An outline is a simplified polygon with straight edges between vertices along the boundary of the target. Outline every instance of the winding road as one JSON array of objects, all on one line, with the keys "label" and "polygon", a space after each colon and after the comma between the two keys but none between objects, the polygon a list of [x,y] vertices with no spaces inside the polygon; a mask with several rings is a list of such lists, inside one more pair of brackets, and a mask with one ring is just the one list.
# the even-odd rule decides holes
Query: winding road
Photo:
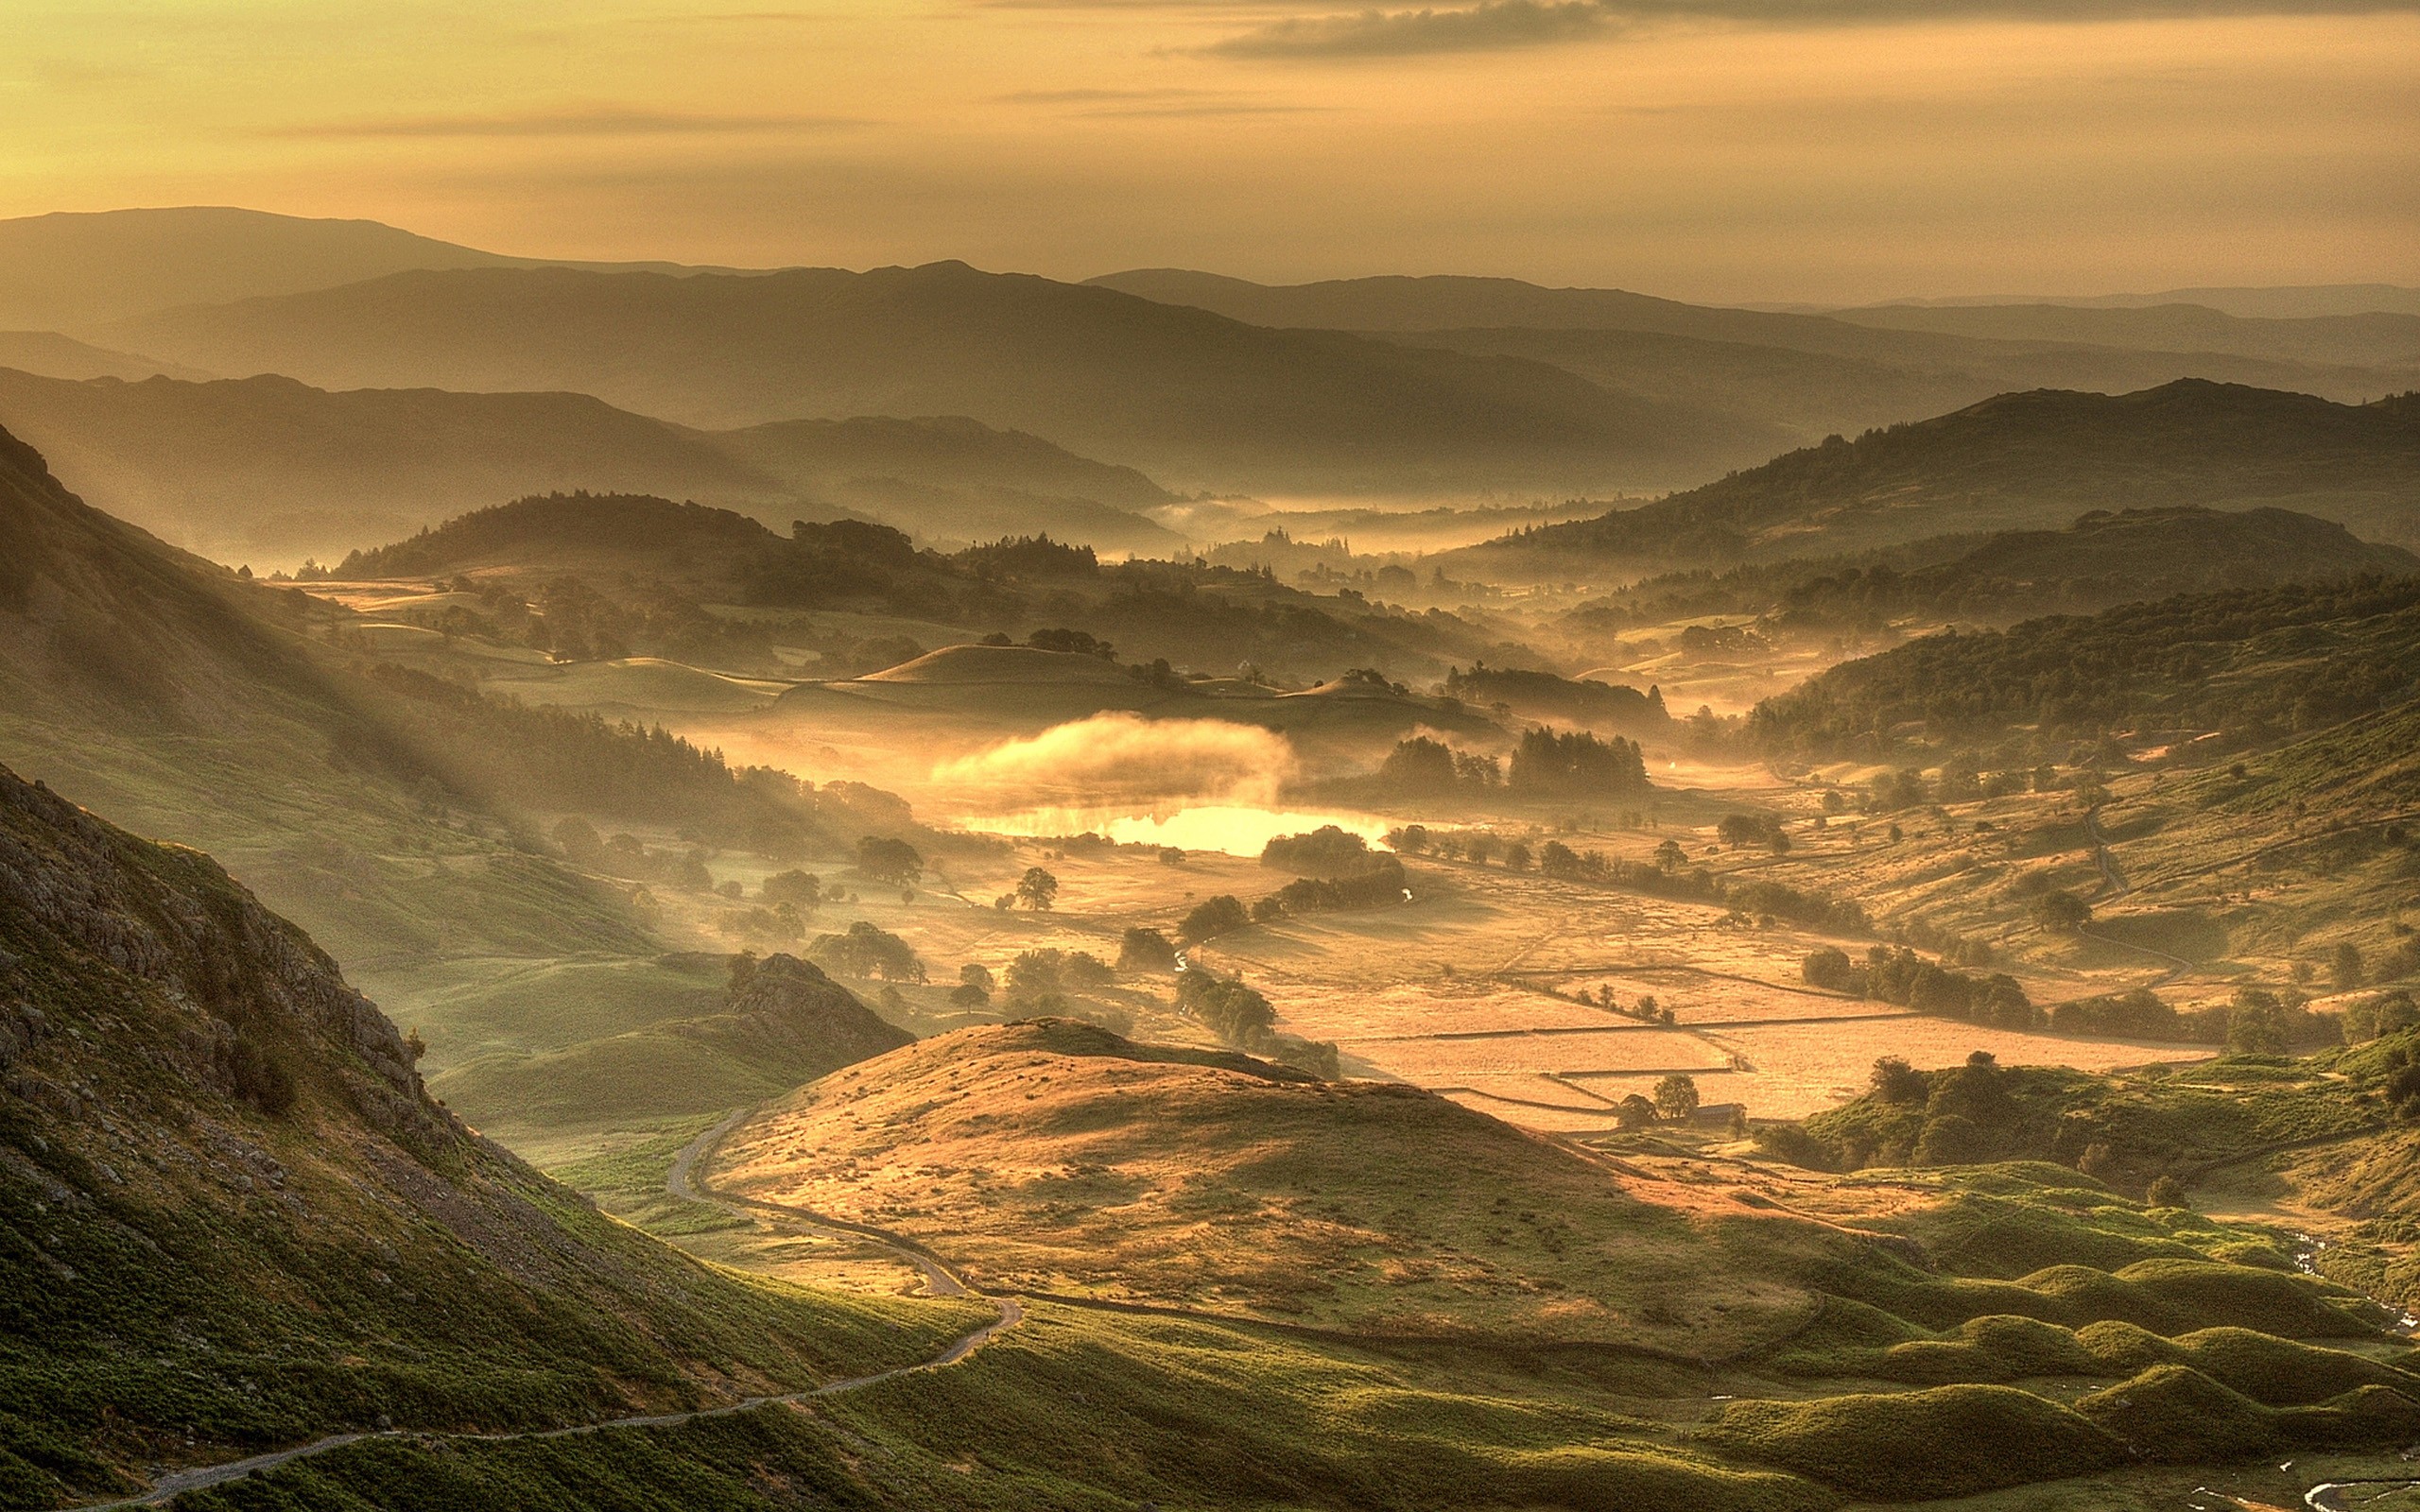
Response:
[{"label": "winding road", "polygon": [[[907,1375],[948,1367],[967,1358],[997,1335],[1024,1321],[1025,1312],[1020,1298],[983,1297],[996,1306],[998,1315],[951,1341],[943,1349],[923,1361],[795,1392],[754,1396],[713,1407],[661,1414],[636,1415],[558,1428],[512,1433],[439,1433],[401,1429],[331,1435],[288,1449],[165,1474],[147,1490],[132,1497],[80,1505],[70,1512],[106,1512],[110,1509],[160,1506],[186,1492],[224,1485],[358,1443],[382,1440],[408,1441],[419,1444],[481,1444],[565,1438],[615,1430],[671,1427],[780,1405],[795,1405],[860,1389]],[[942,1261],[896,1236],[783,1205],[725,1198],[702,1187],[696,1173],[700,1163],[751,1109],[734,1112],[682,1149],[667,1174],[666,1190],[677,1198],[734,1208],[766,1208],[799,1221],[870,1239],[894,1250],[921,1271],[933,1297],[981,1297]]]}]

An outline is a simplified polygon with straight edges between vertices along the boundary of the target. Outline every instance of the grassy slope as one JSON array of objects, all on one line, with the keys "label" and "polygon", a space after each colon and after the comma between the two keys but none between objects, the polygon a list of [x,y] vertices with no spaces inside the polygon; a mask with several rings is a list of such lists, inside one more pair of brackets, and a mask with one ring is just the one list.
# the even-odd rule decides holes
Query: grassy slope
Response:
[{"label": "grassy slope", "polygon": [[127,1486],[125,1468],[372,1425],[381,1417],[427,1427],[517,1426],[601,1416],[636,1404],[694,1402],[913,1359],[965,1326],[965,1308],[911,1309],[809,1295],[706,1269],[612,1222],[462,1127],[424,1097],[398,1034],[295,927],[263,910],[205,856],[135,841],[10,775],[0,774],[0,844],[9,885],[0,901],[0,1034],[9,1074],[0,1104],[0,1261],[9,1322],[0,1354],[0,1502],[43,1506],[62,1481],[89,1492]]}]

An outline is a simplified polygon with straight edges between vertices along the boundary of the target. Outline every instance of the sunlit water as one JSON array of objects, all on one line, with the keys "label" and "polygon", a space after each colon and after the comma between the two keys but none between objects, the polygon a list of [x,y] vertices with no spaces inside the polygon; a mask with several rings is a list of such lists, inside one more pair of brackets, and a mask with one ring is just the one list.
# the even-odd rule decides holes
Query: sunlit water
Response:
[{"label": "sunlit water", "polygon": [[1242,856],[1257,856],[1270,839],[1333,825],[1378,844],[1392,826],[1389,820],[1366,815],[1270,808],[1261,806],[1207,804],[1141,812],[1132,809],[1041,808],[994,816],[968,817],[960,821],[966,828],[1011,835],[1061,836],[1093,833],[1121,843],[1151,844],[1191,850],[1218,851]]}]

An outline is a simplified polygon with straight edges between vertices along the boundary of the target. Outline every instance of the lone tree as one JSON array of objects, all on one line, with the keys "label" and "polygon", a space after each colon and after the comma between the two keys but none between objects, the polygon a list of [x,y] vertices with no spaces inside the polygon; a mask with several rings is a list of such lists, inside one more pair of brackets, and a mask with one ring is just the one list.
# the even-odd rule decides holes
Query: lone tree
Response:
[{"label": "lone tree", "polygon": [[1014,895],[1020,903],[1034,911],[1048,911],[1053,908],[1060,883],[1054,875],[1040,867],[1032,867],[1028,868],[1016,885]]},{"label": "lone tree", "polygon": [[1686,860],[1685,852],[1678,842],[1668,838],[1660,843],[1653,853],[1654,862],[1660,870],[1669,873],[1678,871]]},{"label": "lone tree", "polygon": [[964,1007],[978,1007],[988,1004],[995,988],[994,977],[987,967],[978,962],[968,962],[961,967],[959,985],[951,991],[950,1000],[954,1005]]},{"label": "lone tree", "polygon": [[1173,967],[1176,951],[1167,939],[1158,929],[1137,926],[1125,929],[1116,964],[1117,971],[1136,973],[1165,971]]},{"label": "lone tree", "polygon": [[1663,1077],[1654,1088],[1654,1101],[1657,1113],[1662,1119],[1671,1122],[1685,1122],[1694,1116],[1701,1103],[1699,1089],[1690,1075],[1675,1074]]},{"label": "lone tree", "polygon": [[2032,913],[2037,924],[2048,933],[2071,936],[2077,935],[2092,919],[2092,909],[2085,901],[2063,889],[2054,889],[2042,895],[2033,905]]},{"label": "lone tree", "polygon": [[925,870],[924,857],[905,840],[869,835],[859,839],[856,850],[858,870],[873,881],[910,885],[921,880]]},{"label": "lone tree", "polygon": [[762,900],[769,905],[786,903],[800,909],[813,909],[823,900],[821,882],[818,877],[802,869],[792,868],[769,875],[761,885]]}]

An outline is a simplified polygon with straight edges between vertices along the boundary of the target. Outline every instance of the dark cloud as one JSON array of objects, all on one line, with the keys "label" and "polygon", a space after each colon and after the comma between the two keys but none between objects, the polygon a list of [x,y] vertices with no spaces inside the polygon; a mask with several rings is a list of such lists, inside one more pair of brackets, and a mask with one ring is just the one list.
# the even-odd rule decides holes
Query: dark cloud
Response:
[{"label": "dark cloud", "polygon": [[591,109],[491,115],[432,115],[312,123],[278,129],[267,134],[280,137],[330,139],[726,135],[835,130],[868,124],[852,118],[802,115],[717,114],[666,112],[606,107]]},{"label": "dark cloud", "polygon": [[1632,24],[1690,19],[1780,26],[1859,25],[1969,19],[2078,21],[2229,15],[2364,14],[2420,11],[2420,0],[1929,0],[1922,5],[1910,0],[1487,0],[1464,9],[1374,10],[1276,21],[1202,48],[1214,56],[1263,59],[1344,59],[1499,50],[1588,40],[1614,33]]}]

